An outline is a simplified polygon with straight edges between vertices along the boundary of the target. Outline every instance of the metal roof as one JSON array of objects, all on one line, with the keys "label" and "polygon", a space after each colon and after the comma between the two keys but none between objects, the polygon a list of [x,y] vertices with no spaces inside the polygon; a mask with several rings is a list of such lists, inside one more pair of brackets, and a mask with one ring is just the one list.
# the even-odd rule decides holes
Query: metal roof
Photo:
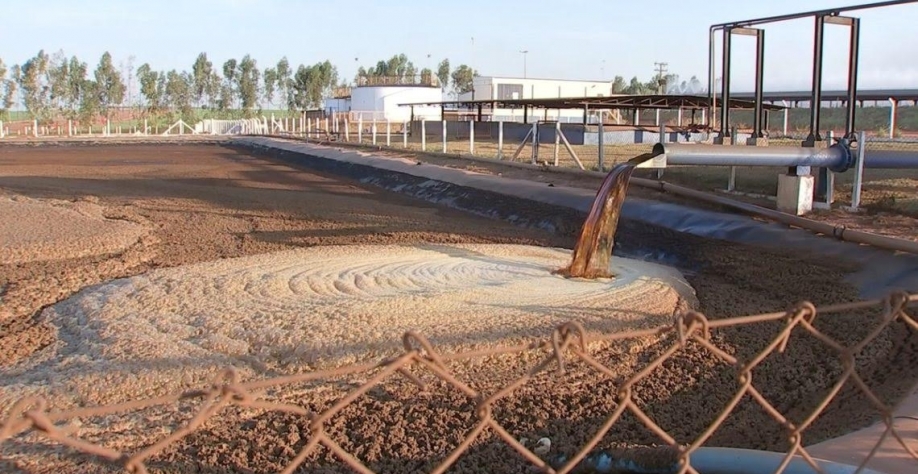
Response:
[{"label": "metal roof", "polygon": [[[866,101],[885,101],[891,98],[898,100],[918,100],[918,89],[878,89],[874,90],[861,90],[856,93],[857,100]],[[765,101],[810,101],[812,97],[812,91],[774,91],[772,92],[764,92],[763,97]],[[822,101],[842,101],[847,100],[848,92],[843,90],[822,91]],[[746,99],[754,99],[754,93],[750,92],[743,92],[741,93],[731,93],[731,98]]]},{"label": "metal roof", "polygon": [[[488,106],[495,108],[517,108],[528,107],[544,109],[582,109],[587,108],[595,110],[626,109],[702,109],[710,107],[712,101],[706,96],[682,95],[621,95],[608,97],[541,98],[537,99],[513,99],[497,100],[487,99],[454,101],[406,103],[398,104],[402,106],[463,106],[467,107]],[[731,98],[730,107],[734,109],[754,109],[753,101]],[[784,110],[782,106],[764,104],[764,108],[768,110]]]}]

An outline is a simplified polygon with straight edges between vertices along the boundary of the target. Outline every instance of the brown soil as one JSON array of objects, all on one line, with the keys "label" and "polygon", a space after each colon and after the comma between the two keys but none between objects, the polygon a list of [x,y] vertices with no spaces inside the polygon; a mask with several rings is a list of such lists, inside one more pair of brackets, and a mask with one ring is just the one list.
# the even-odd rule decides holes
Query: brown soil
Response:
[{"label": "brown soil", "polygon": [[[132,221],[153,229],[151,235],[123,253],[68,260],[1,266],[0,364],[25,360],[54,339],[54,329],[34,323],[36,312],[85,286],[162,267],[313,245],[426,242],[496,242],[572,246],[573,235],[556,236],[475,217],[216,146],[0,148],[0,189],[34,198],[90,200],[104,207],[107,217]],[[855,300],[856,291],[841,280],[852,268],[806,255],[784,254],[633,225],[627,230],[651,247],[677,249],[694,263],[688,278],[697,293],[701,311],[714,318],[785,309],[800,299],[822,304]],[[415,472],[428,469],[449,453],[475,423],[475,401],[439,383],[422,392],[395,376],[353,403],[325,425],[333,439],[376,471]],[[202,428],[149,461],[154,472],[260,472],[280,470],[310,438],[307,420],[279,413],[227,409]],[[496,406],[495,417],[515,437],[535,440],[547,435],[553,442],[549,457],[569,454],[581,446],[614,409],[618,384],[574,362],[564,377],[550,372],[526,384]],[[679,442],[689,442],[711,422],[737,388],[735,370],[692,344],[633,388],[636,403]],[[815,339],[798,332],[785,353],[770,356],[754,371],[755,385],[774,406],[798,423],[842,372],[836,355]],[[897,400],[918,378],[918,337],[896,324],[858,357],[858,370],[884,401]],[[787,450],[787,434],[748,396],[706,445]],[[804,444],[811,444],[867,425],[877,413],[855,389],[846,389],[805,434]],[[487,429],[455,467],[458,472],[530,472],[522,459]],[[450,367],[461,379],[487,394],[535,364],[531,357],[493,358],[484,363],[455,363]],[[781,328],[781,323],[714,331],[713,339],[719,347],[748,361]],[[636,354],[619,344],[598,347],[593,354],[616,372],[628,376],[645,365],[672,340],[659,342]],[[266,396],[320,410],[353,386],[351,377],[326,384],[324,391],[291,386]],[[863,312],[819,317],[815,324],[826,334],[848,344],[863,336],[878,321]],[[663,442],[627,413],[599,445],[607,449]],[[83,472],[95,469],[84,455],[68,455],[40,464],[0,461],[0,471]],[[348,471],[327,451],[319,451],[300,472]],[[17,442],[14,449],[47,451],[51,448]],[[187,419],[189,411],[170,412],[166,420]],[[150,417],[151,429],[161,429],[161,414]],[[517,177],[539,178],[537,172],[516,170]]]}]

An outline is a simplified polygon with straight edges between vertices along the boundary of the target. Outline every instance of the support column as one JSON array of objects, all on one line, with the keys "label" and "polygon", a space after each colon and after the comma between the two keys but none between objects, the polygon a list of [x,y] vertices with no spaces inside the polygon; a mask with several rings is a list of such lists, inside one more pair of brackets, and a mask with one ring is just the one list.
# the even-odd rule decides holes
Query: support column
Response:
[{"label": "support column", "polygon": [[722,72],[721,111],[720,129],[719,132],[721,139],[728,138],[729,134],[730,92],[731,46],[732,32],[731,28],[724,28],[723,33]]},{"label": "support column", "polygon": [[754,144],[757,138],[764,138],[762,121],[763,117],[764,79],[764,58],[765,38],[763,29],[756,30],[756,58],[755,81],[755,96],[754,119],[752,142]]},{"label": "support column", "polygon": [[846,123],[845,138],[849,139],[854,138],[855,130],[855,120],[857,100],[856,100],[859,48],[860,22],[860,18],[852,18],[850,28],[849,54],[848,69],[848,92],[846,116]]},{"label": "support column", "polygon": [[897,102],[895,98],[888,98],[891,106],[890,110],[889,127],[889,139],[895,138],[896,121],[897,109]]},{"label": "support column", "polygon": [[810,102],[810,118],[809,133],[805,141],[808,144],[823,140],[819,134],[821,105],[822,99],[822,82],[825,18],[822,16],[815,16],[814,45],[813,65],[812,82],[812,94]]}]

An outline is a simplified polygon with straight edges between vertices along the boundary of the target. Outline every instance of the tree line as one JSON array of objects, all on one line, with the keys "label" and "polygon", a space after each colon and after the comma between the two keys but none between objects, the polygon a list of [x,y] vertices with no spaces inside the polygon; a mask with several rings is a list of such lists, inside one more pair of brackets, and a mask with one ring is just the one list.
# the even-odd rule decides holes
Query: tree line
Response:
[{"label": "tree line", "polygon": [[[146,62],[134,70],[132,57],[126,66],[116,67],[110,53],[105,52],[92,71],[87,63],[74,56],[69,57],[60,51],[51,55],[42,50],[22,64],[9,67],[0,59],[0,118],[7,118],[18,100],[29,114],[42,123],[61,118],[88,123],[100,118],[111,118],[112,110],[121,106],[141,105],[145,116],[194,119],[202,112],[213,117],[254,116],[264,109],[275,108],[277,104],[288,110],[308,110],[320,107],[324,98],[332,94],[335,88],[347,86],[346,81],[340,81],[337,68],[328,60],[310,65],[292,66],[286,57],[262,69],[251,55],[226,60],[222,65],[213,63],[204,52],[199,54],[189,70],[158,70]],[[464,64],[452,70],[448,59],[441,60],[435,72],[428,68],[419,69],[403,54],[397,54],[368,68],[360,67],[353,83],[360,84],[362,78],[387,76],[403,84],[420,83],[432,84],[435,76],[443,91],[458,94],[471,90],[476,71]],[[140,93],[139,104],[129,99],[135,79]]]}]

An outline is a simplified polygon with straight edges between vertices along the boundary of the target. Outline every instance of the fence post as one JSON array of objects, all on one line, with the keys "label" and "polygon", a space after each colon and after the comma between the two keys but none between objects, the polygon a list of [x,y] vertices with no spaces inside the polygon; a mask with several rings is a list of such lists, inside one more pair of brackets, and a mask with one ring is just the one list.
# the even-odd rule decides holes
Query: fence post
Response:
[{"label": "fence post", "polygon": [[498,141],[497,160],[503,160],[503,155],[502,151],[504,138],[503,129],[503,122],[502,120],[498,122]]},{"label": "fence post", "polygon": [[[826,186],[826,203],[831,210],[832,207],[832,203],[835,202],[835,174],[828,168],[822,168],[825,170]],[[826,134],[826,145],[831,146],[835,141],[835,134],[830,129]]]},{"label": "fence post", "polygon": [[532,146],[531,155],[531,164],[537,164],[539,143],[538,134],[538,122],[534,122],[532,128],[532,134],[531,142]]},{"label": "fence post", "polygon": [[474,120],[470,120],[469,123],[470,129],[469,146],[469,150],[470,154],[474,155]]},{"label": "fence post", "polygon": [[349,123],[348,118],[344,118],[344,123],[345,141],[348,142],[350,141],[349,134]]},{"label": "fence post", "polygon": [[[736,167],[731,165],[728,181],[727,191],[735,191],[736,171]],[[731,130],[731,134],[730,145],[735,146],[737,143],[737,127],[733,126]]]},{"label": "fence post", "polygon": [[389,119],[386,119],[386,145],[387,147],[391,147],[391,123]]},{"label": "fence post", "polygon": [[38,137],[39,135],[38,124],[37,120],[33,120],[33,133],[34,137]]},{"label": "fence post", "polygon": [[408,130],[409,122],[404,120],[403,125],[402,134],[403,144],[403,148],[408,148]]},{"label": "fence post", "polygon": [[358,118],[358,137],[357,135],[358,140],[358,144],[362,143],[362,138],[363,126],[362,115],[359,115]]},{"label": "fence post", "polygon": [[561,133],[560,121],[555,121],[555,136],[553,154],[553,160],[554,166],[558,166],[559,164],[560,133]]},{"label": "fence post", "polygon": [[443,153],[447,153],[447,122],[446,120],[442,120],[442,151]]},{"label": "fence post", "polygon": [[862,131],[857,133],[857,142],[858,146],[855,167],[855,173],[853,181],[853,185],[850,210],[856,211],[860,204],[863,179],[864,163],[864,159],[867,145],[866,136],[866,132]]},{"label": "fence post", "polygon": [[604,118],[602,114],[600,114],[600,120],[598,124],[598,139],[597,143],[598,149],[598,168],[600,172],[604,172]]},{"label": "fence post", "polygon": [[371,126],[372,144],[375,146],[377,143],[377,128],[376,121],[374,120]]},{"label": "fence post", "polygon": [[326,118],[324,118],[324,129],[327,136],[329,132],[329,120],[326,116]]},{"label": "fence post", "polygon": [[426,151],[426,120],[422,119],[421,122],[421,149],[422,151]]},{"label": "fence post", "polygon": [[0,120],[0,139],[5,138],[4,125],[2,120]]},{"label": "fence post", "polygon": [[73,127],[72,120],[70,119],[68,119],[68,137],[71,137],[73,134]]}]

